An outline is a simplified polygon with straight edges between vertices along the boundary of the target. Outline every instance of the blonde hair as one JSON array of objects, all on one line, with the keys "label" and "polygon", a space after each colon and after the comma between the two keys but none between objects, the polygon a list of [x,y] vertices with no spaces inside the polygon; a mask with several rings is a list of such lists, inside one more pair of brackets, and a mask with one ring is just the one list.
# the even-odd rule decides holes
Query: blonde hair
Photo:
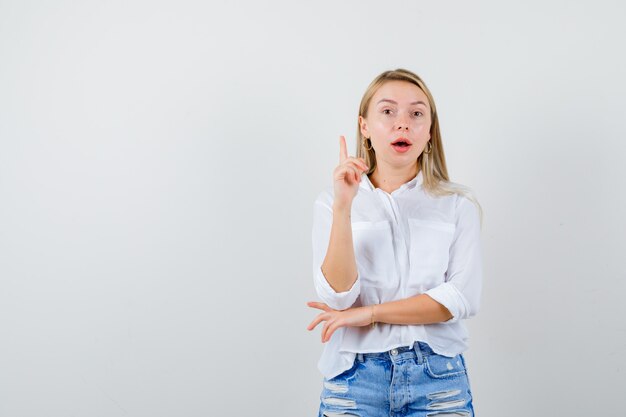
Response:
[{"label": "blonde hair", "polygon": [[[428,154],[422,152],[418,158],[418,162],[423,176],[423,189],[432,196],[441,196],[457,194],[464,196],[477,206],[480,216],[481,227],[483,219],[483,210],[471,188],[454,182],[450,182],[447,170],[436,106],[432,95],[424,82],[419,76],[408,70],[400,68],[399,69],[386,71],[377,76],[370,84],[363,95],[359,108],[359,116],[366,117],[372,97],[385,82],[397,80],[409,82],[420,88],[426,96],[429,102],[431,115],[430,142],[433,150]],[[365,147],[364,140],[359,123],[357,123],[356,157],[364,158],[370,169],[366,172],[367,176],[374,172],[376,165],[376,156],[373,148],[368,150]]]}]

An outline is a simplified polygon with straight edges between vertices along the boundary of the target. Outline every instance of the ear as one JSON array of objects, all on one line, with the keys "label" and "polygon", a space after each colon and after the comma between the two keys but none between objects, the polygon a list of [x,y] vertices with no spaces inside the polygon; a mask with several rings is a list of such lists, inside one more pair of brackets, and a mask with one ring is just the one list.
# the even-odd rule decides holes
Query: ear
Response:
[{"label": "ear", "polygon": [[359,116],[359,119],[358,119],[360,127],[361,134],[362,134],[364,138],[368,138],[371,137],[371,136],[368,131],[366,119],[361,116]]}]

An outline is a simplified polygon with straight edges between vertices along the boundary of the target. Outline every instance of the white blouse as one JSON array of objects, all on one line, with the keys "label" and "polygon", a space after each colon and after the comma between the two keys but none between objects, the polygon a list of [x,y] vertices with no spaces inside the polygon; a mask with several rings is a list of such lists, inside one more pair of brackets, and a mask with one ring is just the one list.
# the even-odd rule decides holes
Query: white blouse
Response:
[{"label": "white blouse", "polygon": [[357,279],[350,290],[338,293],[334,291],[324,277],[321,268],[328,247],[333,217],[332,209],[334,194],[333,186],[329,186],[320,193],[315,202],[312,229],[314,286],[318,297],[331,308],[339,310],[403,299],[424,293],[448,308],[453,317],[445,322],[422,325],[409,325],[377,323],[375,327],[340,327],[326,344],[318,364],[319,371],[329,379],[352,367],[357,352],[380,352],[422,341],[428,343],[436,353],[451,357],[468,349],[468,333],[462,320],[475,316],[479,308],[483,275],[480,232],[480,221],[478,209],[470,200],[457,194],[441,197],[430,197],[422,188],[422,171],[417,176],[390,194],[373,186],[366,174],[362,175],[359,190],[353,201],[351,212],[352,231],[357,269]]}]

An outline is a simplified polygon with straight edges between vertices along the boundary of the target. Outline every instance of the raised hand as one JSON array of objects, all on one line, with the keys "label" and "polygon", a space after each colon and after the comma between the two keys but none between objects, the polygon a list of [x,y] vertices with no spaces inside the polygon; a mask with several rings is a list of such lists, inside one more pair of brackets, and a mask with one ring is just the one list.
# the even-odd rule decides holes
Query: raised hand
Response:
[{"label": "raised hand", "polygon": [[340,137],[340,156],[338,165],[333,172],[335,200],[335,204],[339,204],[345,206],[349,206],[357,193],[361,178],[362,173],[369,169],[363,158],[359,158],[348,156],[345,138],[342,134]]}]

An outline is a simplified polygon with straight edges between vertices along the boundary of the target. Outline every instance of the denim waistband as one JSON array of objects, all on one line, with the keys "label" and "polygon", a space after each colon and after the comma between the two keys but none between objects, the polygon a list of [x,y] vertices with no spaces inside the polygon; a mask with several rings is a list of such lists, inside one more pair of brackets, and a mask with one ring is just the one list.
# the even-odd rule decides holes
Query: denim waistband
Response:
[{"label": "denim waistband", "polygon": [[417,358],[418,363],[422,362],[424,357],[435,353],[427,343],[420,341],[416,341],[410,346],[403,346],[380,352],[361,353],[357,353],[357,359],[362,362],[367,358],[373,358],[388,359],[394,362],[401,359],[412,358]]}]

